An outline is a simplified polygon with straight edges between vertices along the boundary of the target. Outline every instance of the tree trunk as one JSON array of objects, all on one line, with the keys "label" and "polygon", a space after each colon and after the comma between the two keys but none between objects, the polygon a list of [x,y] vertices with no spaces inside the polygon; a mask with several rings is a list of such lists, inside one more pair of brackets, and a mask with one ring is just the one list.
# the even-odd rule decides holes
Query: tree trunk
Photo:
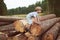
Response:
[{"label": "tree trunk", "polygon": [[15,29],[13,24],[8,24],[10,25],[0,26],[0,32],[4,32],[8,31],[15,30]]},{"label": "tree trunk", "polygon": [[23,27],[22,22],[16,21],[13,23],[8,25],[0,26],[0,32],[8,32],[14,30],[22,32],[25,32],[24,25]]},{"label": "tree trunk", "polygon": [[[11,22],[22,19],[23,18],[12,16],[13,17],[9,16],[0,16],[0,22],[7,22],[5,21],[10,22]],[[48,15],[43,16],[39,19],[41,20],[45,20],[50,19],[56,17],[56,15],[54,14],[50,14]]]},{"label": "tree trunk", "polygon": [[0,26],[11,24],[11,22],[0,22]]},{"label": "tree trunk", "polygon": [[4,2],[4,0],[0,0],[0,15],[7,15],[7,8]]},{"label": "tree trunk", "polygon": [[27,37],[23,34],[24,35],[19,34],[15,36],[14,35],[13,40],[27,40]]},{"label": "tree trunk", "polygon": [[7,40],[7,35],[1,32],[0,33],[0,40]]},{"label": "tree trunk", "polygon": [[41,35],[41,34],[45,32],[49,29],[56,23],[59,21],[60,21],[60,18],[52,18],[54,19],[50,19],[45,21],[40,22],[40,24],[34,23],[29,27],[31,27],[30,30],[31,34],[35,36]]},{"label": "tree trunk", "polygon": [[[59,33],[58,36],[56,40],[60,40],[60,32]],[[60,31],[60,30],[59,30]]]},{"label": "tree trunk", "polygon": [[7,37],[12,37],[17,35],[21,32],[14,31],[10,31],[7,35],[9,36]]},{"label": "tree trunk", "polygon": [[26,20],[18,20],[14,22],[15,28],[16,31],[25,32],[25,25],[27,24]]},{"label": "tree trunk", "polygon": [[52,28],[42,35],[42,40],[55,40],[58,34],[60,27],[60,23],[56,23]]},{"label": "tree trunk", "polygon": [[12,22],[18,20],[22,19],[19,17],[11,16],[13,17],[9,16],[0,16],[0,22]]},{"label": "tree trunk", "polygon": [[57,16],[54,14],[47,14],[49,15],[42,16],[40,17],[40,21],[42,21],[54,18]]},{"label": "tree trunk", "polygon": [[29,36],[27,40],[39,40],[39,37],[34,36],[30,36],[30,38]]},{"label": "tree trunk", "polygon": [[[15,28],[17,31],[21,31],[22,29],[22,33],[23,32],[25,28],[24,28],[27,23],[26,19],[25,21],[24,19],[23,22],[20,20],[18,20],[14,22],[15,25],[16,23]],[[49,14],[51,15],[46,15],[41,17],[40,20],[45,20],[50,19],[56,17],[56,15],[54,14]],[[21,26],[21,30],[20,28]],[[48,19],[48,17],[49,17],[49,18]]]}]

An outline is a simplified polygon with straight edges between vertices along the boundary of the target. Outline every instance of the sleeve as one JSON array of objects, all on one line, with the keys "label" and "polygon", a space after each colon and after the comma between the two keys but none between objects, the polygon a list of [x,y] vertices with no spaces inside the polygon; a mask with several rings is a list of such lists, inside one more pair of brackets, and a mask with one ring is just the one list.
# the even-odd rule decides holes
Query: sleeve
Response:
[{"label": "sleeve", "polygon": [[26,17],[28,24],[32,24],[32,21],[29,14],[26,16]]},{"label": "sleeve", "polygon": [[38,14],[34,14],[34,17],[38,17]]}]

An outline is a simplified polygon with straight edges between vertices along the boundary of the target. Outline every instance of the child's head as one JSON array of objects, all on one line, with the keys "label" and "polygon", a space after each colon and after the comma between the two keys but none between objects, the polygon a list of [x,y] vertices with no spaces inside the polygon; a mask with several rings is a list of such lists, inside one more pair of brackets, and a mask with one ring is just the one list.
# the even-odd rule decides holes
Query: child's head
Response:
[{"label": "child's head", "polygon": [[35,9],[35,10],[37,13],[41,13],[42,9],[40,6],[37,6]]}]

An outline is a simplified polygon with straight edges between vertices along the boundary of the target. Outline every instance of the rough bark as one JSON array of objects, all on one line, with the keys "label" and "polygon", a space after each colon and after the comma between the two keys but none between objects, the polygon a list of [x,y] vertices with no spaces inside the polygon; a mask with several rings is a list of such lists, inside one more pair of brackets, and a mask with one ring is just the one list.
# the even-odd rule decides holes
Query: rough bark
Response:
[{"label": "rough bark", "polygon": [[7,40],[8,36],[7,38],[7,35],[1,32],[0,33],[0,40]]},{"label": "rough bark", "polygon": [[0,26],[0,32],[3,32],[15,30],[14,25],[12,24],[8,24],[10,25]]},{"label": "rough bark", "polygon": [[[6,21],[11,22],[22,19],[23,18],[12,16],[13,17],[9,16],[0,16],[0,21],[4,21],[2,22]],[[56,17],[56,15],[54,14],[50,14],[48,15],[43,16],[39,19],[41,20],[45,20],[50,19]]]},{"label": "rough bark", "polygon": [[27,40],[27,37],[24,35],[19,34],[15,36],[14,35],[13,40]]},{"label": "rough bark", "polygon": [[8,16],[0,16],[0,22],[12,22],[18,20],[22,19],[20,17]]},{"label": "rough bark", "polygon": [[43,34],[42,39],[43,40],[55,40],[58,34],[60,28],[60,24],[58,23],[56,23],[52,28],[45,33]]},{"label": "rough bark", "polygon": [[60,32],[59,32],[58,36],[56,40],[60,40]]},{"label": "rough bark", "polygon": [[40,22],[40,25],[39,23],[37,24],[38,23],[33,23],[31,26],[30,31],[32,35],[36,36],[40,35],[45,32],[49,29],[56,23],[59,21],[60,21],[60,18],[52,18],[54,19],[50,19],[45,21]]},{"label": "rough bark", "polygon": [[11,22],[0,22],[0,26],[11,24]]},{"label": "rough bark", "polygon": [[40,21],[42,21],[54,18],[57,16],[54,14],[47,14],[49,15],[42,16],[40,17]]},{"label": "rough bark", "polygon": [[14,31],[10,31],[7,35],[9,36],[7,37],[12,37],[17,35],[21,32]]}]

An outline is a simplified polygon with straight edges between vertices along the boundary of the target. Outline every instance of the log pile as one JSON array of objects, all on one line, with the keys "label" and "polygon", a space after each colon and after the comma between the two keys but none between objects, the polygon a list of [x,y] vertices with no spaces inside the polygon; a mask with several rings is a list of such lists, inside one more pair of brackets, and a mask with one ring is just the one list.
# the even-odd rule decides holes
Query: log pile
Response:
[{"label": "log pile", "polygon": [[46,16],[37,17],[39,18],[39,22],[35,23],[33,23],[29,26],[26,27],[27,23],[26,19],[21,20],[21,19],[17,17],[18,18],[12,17],[0,16],[0,40],[60,40],[60,31],[59,33],[60,29],[60,17],[56,17],[56,15],[54,14],[50,14],[48,15],[44,15]]},{"label": "log pile", "polygon": [[59,32],[57,39],[58,40],[60,40],[60,34]]}]

